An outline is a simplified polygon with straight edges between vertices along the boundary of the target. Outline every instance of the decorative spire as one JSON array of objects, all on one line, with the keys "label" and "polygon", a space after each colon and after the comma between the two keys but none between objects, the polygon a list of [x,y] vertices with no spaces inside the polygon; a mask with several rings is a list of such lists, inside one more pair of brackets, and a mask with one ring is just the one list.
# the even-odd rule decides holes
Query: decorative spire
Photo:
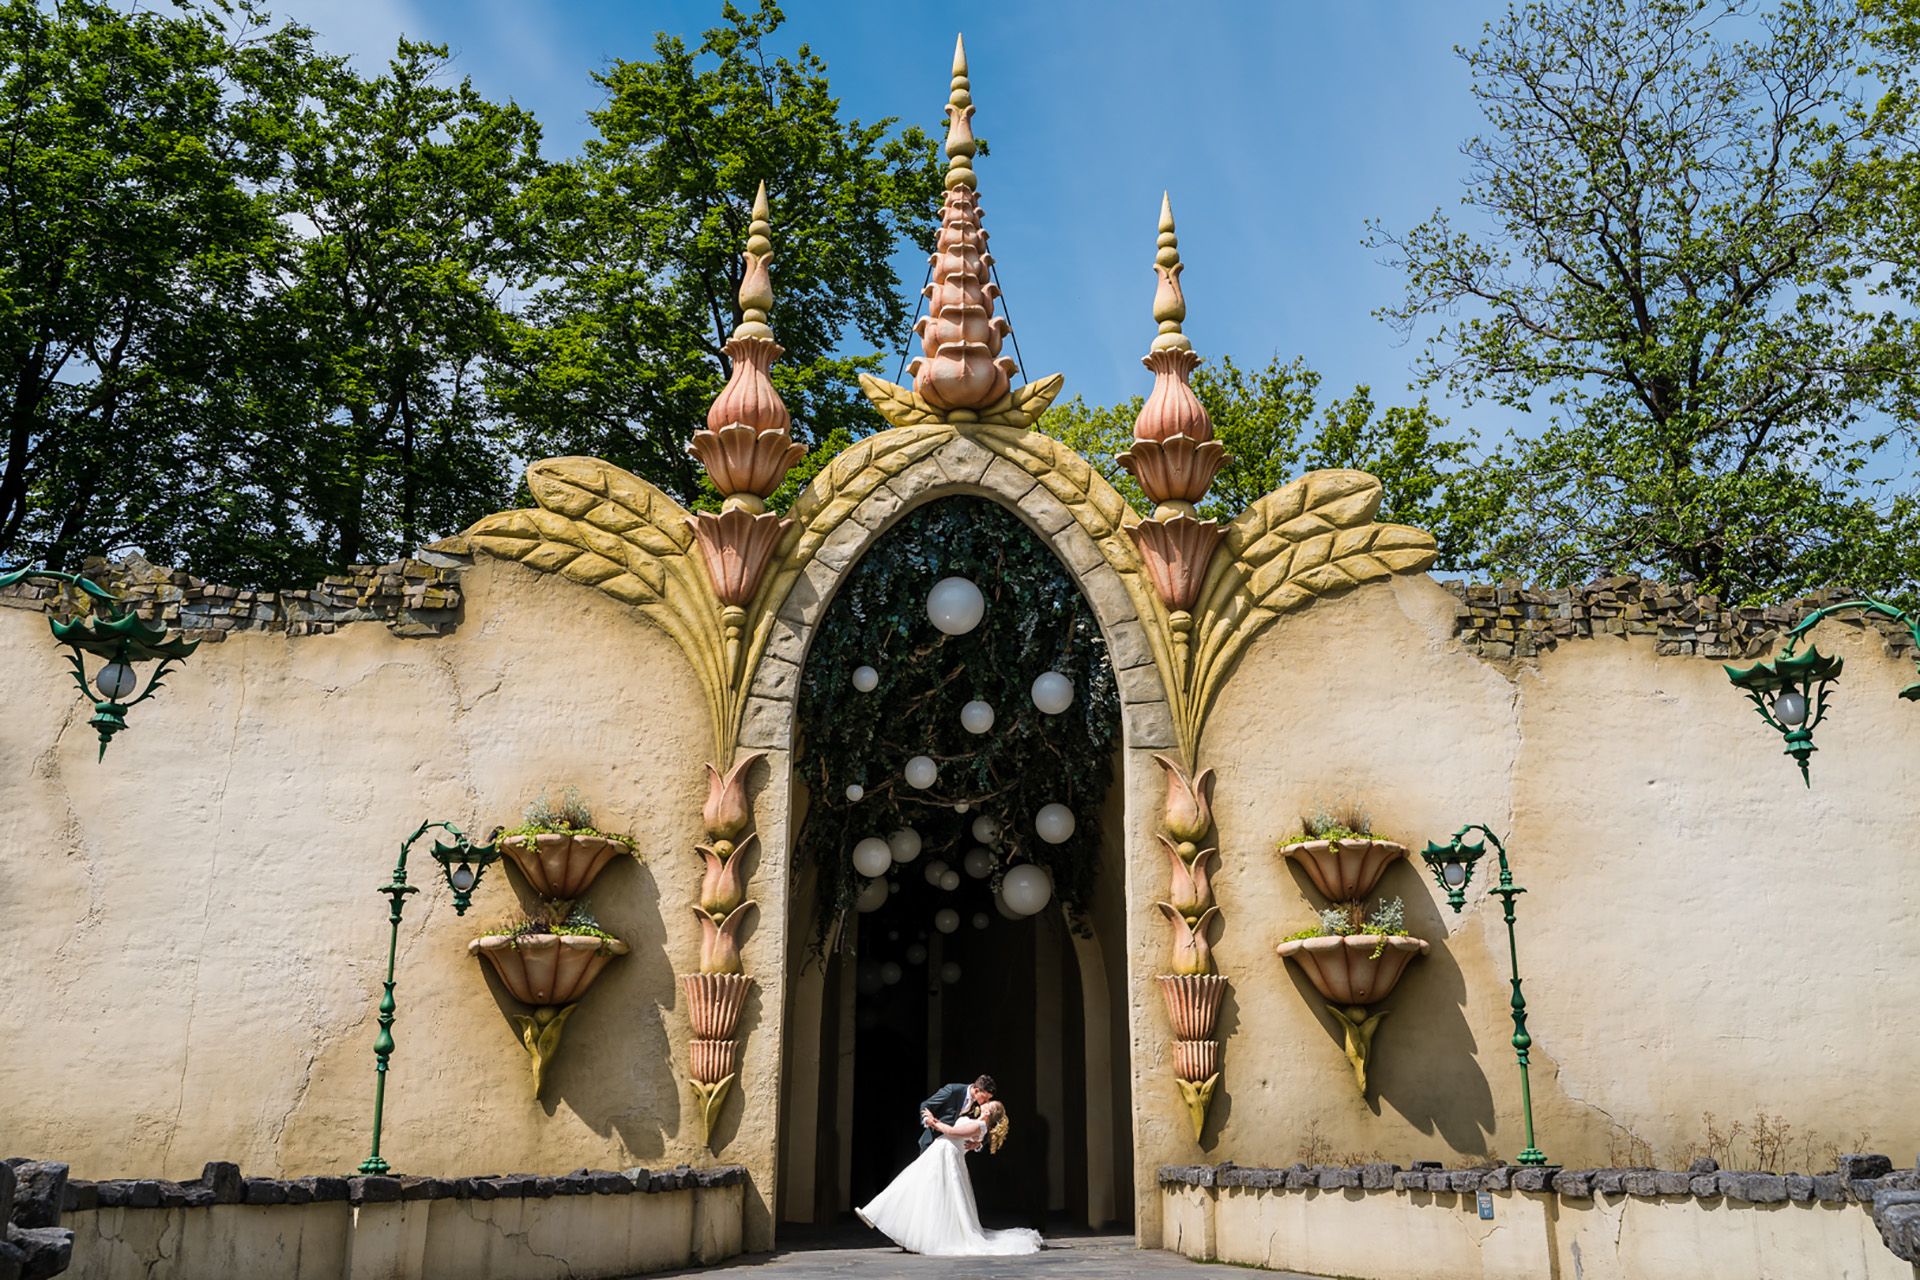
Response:
[{"label": "decorative spire", "polygon": [[925,357],[910,364],[916,394],[951,421],[972,421],[1008,397],[1016,363],[999,355],[1003,339],[1010,331],[1006,320],[993,314],[999,291],[990,278],[991,265],[971,160],[977,150],[970,124],[974,112],[963,42],[957,42],[947,112],[949,127],[946,148],[949,161],[940,233],[931,260],[932,280],[923,292],[929,300],[928,314],[916,324]]},{"label": "decorative spire", "polygon": [[944,151],[950,160],[944,186],[950,190],[961,187],[971,190],[978,189],[971,161],[977,150],[970,123],[975,110],[971,97],[963,35],[957,35],[952,70],[949,104],[946,109],[949,127]]},{"label": "decorative spire", "polygon": [[1182,331],[1182,322],[1186,315],[1186,307],[1178,278],[1183,269],[1178,250],[1178,241],[1168,193],[1163,191],[1163,202],[1159,221],[1155,270],[1159,280],[1152,311],[1153,317],[1159,324],[1160,332],[1152,344],[1152,350],[1173,349],[1191,351],[1191,344]]},{"label": "decorative spire", "polygon": [[1152,517],[1128,528],[1158,592],[1169,608],[1178,661],[1184,666],[1192,617],[1211,557],[1225,532],[1215,521],[1198,521],[1196,505],[1227,458],[1223,445],[1213,439],[1213,423],[1187,381],[1201,360],[1182,331],[1187,306],[1178,280],[1183,270],[1169,197],[1163,192],[1154,268],[1158,283],[1151,312],[1160,329],[1142,363],[1154,373],[1154,386],[1136,420],[1133,447],[1115,459],[1132,473],[1156,506]]},{"label": "decorative spire", "polygon": [[773,334],[767,322],[773,296],[768,266],[773,257],[770,217],[766,185],[763,180],[759,185],[753,206],[748,238],[743,256],[746,266],[738,298],[744,316],[732,336],[772,339]]}]

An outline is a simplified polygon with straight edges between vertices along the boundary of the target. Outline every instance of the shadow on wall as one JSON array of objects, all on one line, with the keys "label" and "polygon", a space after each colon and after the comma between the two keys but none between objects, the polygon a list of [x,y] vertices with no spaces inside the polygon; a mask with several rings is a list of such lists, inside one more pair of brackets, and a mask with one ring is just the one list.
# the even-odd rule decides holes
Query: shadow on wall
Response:
[{"label": "shadow on wall", "polygon": [[[1407,928],[1414,936],[1434,941],[1430,952],[1411,963],[1385,1005],[1391,1014],[1382,1024],[1369,1067],[1368,1106],[1377,1116],[1384,1102],[1423,1134],[1438,1134],[1451,1150],[1476,1156],[1488,1153],[1487,1135],[1495,1128],[1495,1107],[1485,1067],[1475,1056],[1478,1044],[1463,1011],[1468,996],[1467,983],[1448,938],[1448,922],[1427,892],[1418,872],[1403,858],[1389,868],[1371,898],[1401,898],[1405,905]],[[1314,1009],[1331,1045],[1330,1061],[1344,1065],[1344,1033],[1299,965],[1284,965],[1301,999]],[[1305,900],[1318,902],[1317,892],[1299,863],[1287,862]],[[1388,1152],[1389,1160],[1421,1154]]]},{"label": "shadow on wall", "polygon": [[[676,1004],[676,982],[667,956],[655,940],[664,936],[658,884],[647,864],[638,857],[619,857],[610,862],[593,885],[592,911],[611,934],[636,942],[631,953],[606,967],[569,1021],[560,1051],[552,1060],[538,1104],[550,1119],[563,1105],[602,1138],[614,1135],[641,1162],[664,1155],[666,1132],[679,1121],[682,1110],[662,1011]],[[531,1071],[511,1019],[527,1010],[508,993],[491,965],[476,962],[500,1011],[498,1025],[492,1032],[520,1056],[530,1090]],[[542,903],[519,879],[510,877],[524,912],[538,911]],[[757,1016],[757,1005],[748,1005],[748,1020]]]}]

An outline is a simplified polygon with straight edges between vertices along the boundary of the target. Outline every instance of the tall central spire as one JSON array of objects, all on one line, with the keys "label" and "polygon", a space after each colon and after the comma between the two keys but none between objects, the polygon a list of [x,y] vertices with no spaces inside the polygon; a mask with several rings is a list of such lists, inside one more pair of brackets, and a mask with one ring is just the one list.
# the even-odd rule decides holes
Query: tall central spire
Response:
[{"label": "tall central spire", "polygon": [[1015,362],[1000,355],[1002,341],[1010,331],[1006,319],[994,315],[994,300],[1000,292],[989,276],[994,259],[988,251],[971,160],[977,150],[970,123],[974,112],[963,39],[957,39],[950,88],[946,153],[949,159],[941,227],[931,262],[932,280],[923,292],[929,300],[928,314],[915,325],[925,355],[909,366],[915,391],[926,403],[956,421],[970,420],[1008,394]]}]

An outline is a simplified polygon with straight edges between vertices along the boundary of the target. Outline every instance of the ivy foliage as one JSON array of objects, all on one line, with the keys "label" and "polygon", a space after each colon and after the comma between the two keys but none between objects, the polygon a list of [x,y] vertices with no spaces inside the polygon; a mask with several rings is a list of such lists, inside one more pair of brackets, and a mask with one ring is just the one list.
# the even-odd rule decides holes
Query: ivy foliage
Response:
[{"label": "ivy foliage", "polygon": [[[892,873],[915,875],[936,857],[955,867],[975,843],[970,825],[983,814],[999,824],[992,885],[1015,863],[1027,860],[1052,872],[1056,893],[1070,914],[1085,911],[1091,900],[1102,838],[1098,815],[1112,778],[1119,731],[1119,699],[1105,644],[1090,608],[1062,563],[1012,513],[986,499],[951,497],[912,511],[854,566],[819,627],[801,681],[799,706],[803,731],[796,767],[812,798],[798,841],[798,856],[819,870],[815,948],[822,946],[833,921],[851,908],[863,882],[850,863],[855,842],[912,826],[923,838],[922,854]],[[925,608],[929,590],[948,575],[972,579],[986,598],[985,617],[971,633],[948,637],[932,625]],[[1074,703],[1058,717],[1041,714],[1031,701],[1031,682],[1049,669],[1067,675],[1074,684]],[[1046,844],[1034,832],[1034,815],[1047,803],[1065,803],[1077,817],[1074,835],[1059,845]],[[924,753],[939,763],[938,781],[923,792],[904,780],[906,760]],[[960,724],[961,707],[974,698],[993,706],[995,723],[984,735],[971,734]],[[862,694],[851,681],[863,664],[878,672],[877,687]],[[846,797],[850,783],[864,788],[859,802]]]}]

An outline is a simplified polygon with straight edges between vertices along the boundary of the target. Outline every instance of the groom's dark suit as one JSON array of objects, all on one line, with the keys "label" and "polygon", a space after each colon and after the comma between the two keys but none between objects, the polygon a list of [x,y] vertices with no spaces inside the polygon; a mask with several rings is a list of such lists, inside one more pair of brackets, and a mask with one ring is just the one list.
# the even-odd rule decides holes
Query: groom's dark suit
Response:
[{"label": "groom's dark suit", "polygon": [[[923,1102],[921,1110],[932,1112],[935,1118],[946,1124],[952,1124],[964,1116],[977,1114],[977,1108],[973,1102],[970,1084],[956,1083],[945,1086],[928,1099]],[[936,1135],[933,1129],[925,1127],[923,1122],[918,1147],[924,1151]]]}]

